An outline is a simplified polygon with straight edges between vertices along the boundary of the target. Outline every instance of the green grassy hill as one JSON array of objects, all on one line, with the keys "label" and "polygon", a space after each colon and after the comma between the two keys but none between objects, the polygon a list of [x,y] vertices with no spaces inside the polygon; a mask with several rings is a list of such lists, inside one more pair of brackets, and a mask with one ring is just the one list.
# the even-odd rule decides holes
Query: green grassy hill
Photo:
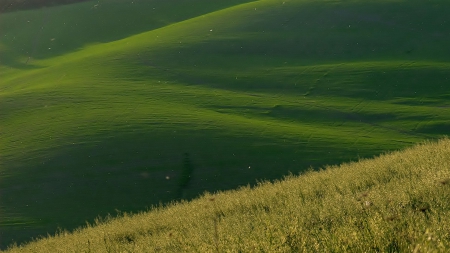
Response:
[{"label": "green grassy hill", "polygon": [[[310,1],[306,0],[216,1],[197,0],[181,1],[90,1],[72,5],[0,14],[0,247],[54,231],[57,227],[72,228],[116,210],[135,211],[157,204],[181,198],[189,199],[207,191],[232,189],[258,180],[280,178],[290,172],[296,173],[311,166],[315,168],[375,155],[388,150],[396,150],[427,139],[434,139],[448,133],[450,62],[450,48],[446,46],[450,38],[448,30],[450,5],[447,1]],[[186,183],[184,153],[188,154],[192,170]]]},{"label": "green grassy hill", "polygon": [[4,0],[0,2],[0,13],[10,12],[19,10],[30,9],[35,9],[47,7],[52,6],[68,4],[81,2],[85,1],[89,1],[87,0]]},{"label": "green grassy hill", "polygon": [[61,231],[55,236],[45,238],[21,247],[10,248],[7,253],[24,252],[447,252],[450,248],[450,235],[448,229],[450,222],[450,205],[448,201],[450,190],[450,140],[447,138],[435,143],[429,142],[404,151],[388,154],[372,159],[327,168],[319,172],[310,171],[298,177],[292,176],[276,183],[263,183],[254,188],[244,187],[238,190],[205,195],[195,200],[132,215],[125,214],[72,232]]}]

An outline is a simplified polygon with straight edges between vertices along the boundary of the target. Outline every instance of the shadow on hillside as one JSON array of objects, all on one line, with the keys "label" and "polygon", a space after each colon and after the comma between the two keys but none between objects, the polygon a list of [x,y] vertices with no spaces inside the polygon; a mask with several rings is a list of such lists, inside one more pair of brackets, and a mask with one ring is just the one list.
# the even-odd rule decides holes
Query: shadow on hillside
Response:
[{"label": "shadow on hillside", "polygon": [[85,220],[92,222],[98,216],[104,217],[109,213],[115,215],[115,210],[130,212],[142,211],[153,205],[166,204],[179,198],[180,178],[187,165],[184,153],[189,152],[189,164],[195,164],[195,170],[189,170],[189,188],[183,187],[183,198],[191,199],[207,191],[227,190],[246,185],[255,185],[257,179],[279,179],[290,172],[297,173],[302,170],[327,164],[333,164],[357,158],[357,152],[362,157],[372,155],[382,150],[347,150],[329,143],[296,143],[280,140],[276,142],[257,136],[220,137],[220,134],[199,131],[158,134],[150,131],[145,133],[133,134],[114,133],[114,137],[105,138],[101,141],[90,142],[86,140],[68,140],[71,144],[63,145],[55,150],[47,150],[32,154],[27,154],[28,159],[11,159],[5,162],[9,172],[19,172],[0,184],[2,196],[0,223],[1,248],[5,248],[13,240],[19,243],[29,241],[29,238],[54,233],[58,227],[70,230],[85,224]]},{"label": "shadow on hillside", "polygon": [[[31,57],[37,59],[49,58],[78,50],[89,44],[104,43],[122,39],[133,35],[163,27],[168,25],[239,4],[254,1],[250,0],[210,1],[204,0],[182,1],[175,0],[157,1],[85,1],[75,4],[8,13],[0,14],[0,29],[2,33],[0,43],[6,48],[11,60],[26,57]],[[3,64],[12,66],[19,64],[10,61]]]},{"label": "shadow on hillside", "polygon": [[92,1],[90,0],[29,0],[25,1],[21,0],[4,0],[0,2],[0,14],[3,13],[16,11],[20,10],[31,9],[36,9],[44,7],[48,7],[52,6],[61,5],[71,4],[81,2],[88,1]]}]

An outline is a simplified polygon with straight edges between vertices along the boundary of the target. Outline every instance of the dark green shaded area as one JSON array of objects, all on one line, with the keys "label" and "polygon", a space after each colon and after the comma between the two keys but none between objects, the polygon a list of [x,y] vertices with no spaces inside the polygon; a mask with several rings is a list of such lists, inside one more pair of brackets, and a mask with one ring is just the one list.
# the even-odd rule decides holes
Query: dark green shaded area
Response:
[{"label": "dark green shaded area", "polygon": [[89,1],[87,0],[4,0],[0,2],[0,13],[8,12],[27,9],[32,9],[60,5],[76,3],[85,1]]},{"label": "dark green shaded area", "polygon": [[44,59],[76,51],[88,45],[99,43],[104,43],[122,39],[126,37],[156,29],[235,5],[252,1],[250,0],[212,1],[200,0],[191,0],[187,1],[171,0],[162,1],[154,0],[135,0],[131,1],[113,0],[111,1],[86,1],[78,4],[11,13],[6,13],[0,16],[0,29],[1,33],[0,42],[5,48],[0,51],[2,55],[0,63],[16,68],[28,68],[34,59]]}]

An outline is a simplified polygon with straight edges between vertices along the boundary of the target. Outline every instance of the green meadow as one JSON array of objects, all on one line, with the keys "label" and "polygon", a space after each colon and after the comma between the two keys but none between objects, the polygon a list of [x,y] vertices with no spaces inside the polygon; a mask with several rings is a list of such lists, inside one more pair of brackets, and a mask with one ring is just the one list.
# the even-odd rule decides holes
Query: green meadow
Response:
[{"label": "green meadow", "polygon": [[450,248],[450,234],[448,228],[450,221],[450,204],[448,200],[450,192],[450,140],[445,138],[437,142],[427,142],[402,151],[382,155],[373,159],[327,167],[319,172],[311,170],[298,176],[290,175],[281,181],[260,183],[257,187],[242,187],[236,190],[204,195],[188,202],[178,202],[171,205],[133,214],[122,213],[117,217],[105,217],[72,232],[61,230],[53,236],[49,236],[22,246],[12,246],[5,253],[44,252],[287,252],[448,252]]},{"label": "green meadow", "polygon": [[194,198],[208,191],[228,190],[266,180],[280,179],[285,175],[375,156],[388,151],[403,149],[420,142],[439,138],[449,133],[450,32],[450,2],[441,0],[422,1],[416,0],[350,0],[346,1],[276,0],[244,1],[170,0],[96,1],[0,14],[0,249],[54,232],[59,228],[70,230],[117,211],[136,212],[176,200]]}]

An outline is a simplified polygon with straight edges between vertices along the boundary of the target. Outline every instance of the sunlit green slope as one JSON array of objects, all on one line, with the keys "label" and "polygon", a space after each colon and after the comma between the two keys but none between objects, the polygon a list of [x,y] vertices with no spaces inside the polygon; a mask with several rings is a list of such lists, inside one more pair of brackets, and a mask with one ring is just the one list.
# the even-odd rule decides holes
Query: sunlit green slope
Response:
[{"label": "sunlit green slope", "polygon": [[[446,45],[450,38],[448,30],[450,4],[444,1],[203,1],[172,1],[98,1],[38,10],[0,14],[0,127],[1,131],[0,150],[0,225],[4,246],[14,239],[21,241],[31,236],[54,231],[57,226],[71,228],[95,217],[116,210],[141,210],[150,205],[175,199],[192,197],[206,190],[229,189],[261,179],[270,179],[307,168],[370,156],[448,133],[450,62],[450,49]],[[180,186],[186,152],[193,169],[187,186]]]}]

